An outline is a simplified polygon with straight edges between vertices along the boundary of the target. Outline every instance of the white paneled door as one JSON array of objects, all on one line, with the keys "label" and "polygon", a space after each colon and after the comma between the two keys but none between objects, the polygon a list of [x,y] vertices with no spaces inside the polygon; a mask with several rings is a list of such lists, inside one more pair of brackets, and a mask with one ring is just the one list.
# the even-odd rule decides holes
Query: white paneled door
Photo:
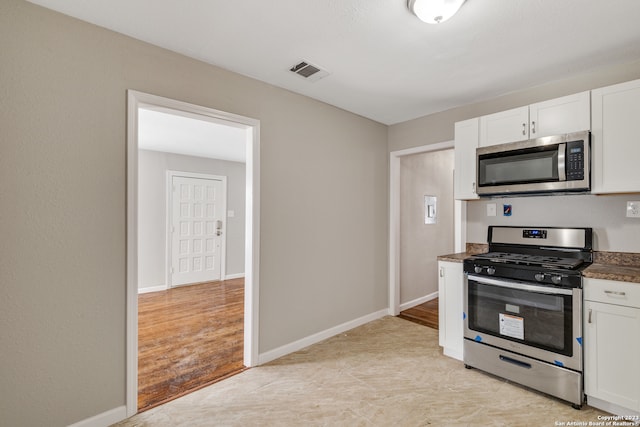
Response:
[{"label": "white paneled door", "polygon": [[224,212],[224,184],[222,180],[187,177],[172,176],[171,225],[171,286],[176,286],[193,283],[221,280],[221,253]]}]

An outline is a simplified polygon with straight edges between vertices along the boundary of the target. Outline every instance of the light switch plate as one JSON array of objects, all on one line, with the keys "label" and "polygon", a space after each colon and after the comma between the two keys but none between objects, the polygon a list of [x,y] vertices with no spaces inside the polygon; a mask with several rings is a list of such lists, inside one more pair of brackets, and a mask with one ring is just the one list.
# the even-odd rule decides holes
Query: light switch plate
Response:
[{"label": "light switch plate", "polygon": [[425,195],[424,198],[424,224],[437,224],[437,197],[433,196]]},{"label": "light switch plate", "polygon": [[487,216],[496,216],[497,208],[495,203],[490,203],[486,205],[487,212]]},{"label": "light switch plate", "polygon": [[640,218],[640,201],[627,201],[627,210],[626,215],[627,217]]}]

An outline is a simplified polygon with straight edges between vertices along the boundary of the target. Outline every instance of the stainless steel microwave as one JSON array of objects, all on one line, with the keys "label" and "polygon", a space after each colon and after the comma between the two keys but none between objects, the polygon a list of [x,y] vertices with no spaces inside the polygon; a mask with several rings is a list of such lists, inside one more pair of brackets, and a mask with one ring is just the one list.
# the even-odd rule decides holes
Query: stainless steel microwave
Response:
[{"label": "stainless steel microwave", "polygon": [[546,137],[525,141],[477,148],[477,194],[483,196],[525,193],[574,192],[586,192],[590,190],[590,133],[585,131],[556,136]]}]

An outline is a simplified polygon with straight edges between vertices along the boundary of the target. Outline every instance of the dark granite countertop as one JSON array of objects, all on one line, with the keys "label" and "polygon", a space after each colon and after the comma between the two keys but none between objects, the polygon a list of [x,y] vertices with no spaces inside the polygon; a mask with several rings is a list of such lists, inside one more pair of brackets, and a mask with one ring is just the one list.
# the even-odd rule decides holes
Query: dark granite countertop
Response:
[{"label": "dark granite countertop", "polygon": [[465,252],[461,252],[463,253],[458,253],[443,255],[438,256],[436,260],[440,261],[457,262],[462,263],[464,259],[472,255],[471,253]]},{"label": "dark granite countertop", "polygon": [[594,251],[594,263],[583,271],[583,277],[627,282],[640,283],[640,253],[609,252],[601,251]]},{"label": "dark granite countertop", "polygon": [[605,264],[595,263],[587,267],[583,272],[583,276],[587,278],[592,278],[610,280],[636,283],[640,284],[640,266],[624,266],[612,264]]},{"label": "dark granite countertop", "polygon": [[438,256],[437,259],[440,261],[457,262],[462,263],[464,259],[472,255],[480,253],[485,253],[488,249],[488,245],[486,244],[467,243],[465,252],[456,253]]}]

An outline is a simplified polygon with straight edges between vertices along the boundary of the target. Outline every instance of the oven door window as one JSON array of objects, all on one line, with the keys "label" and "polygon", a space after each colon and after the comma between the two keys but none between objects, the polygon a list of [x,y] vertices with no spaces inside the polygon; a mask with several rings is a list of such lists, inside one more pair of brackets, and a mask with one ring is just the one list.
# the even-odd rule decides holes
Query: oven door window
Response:
[{"label": "oven door window", "polygon": [[512,341],[570,356],[573,352],[571,339],[572,333],[572,295],[560,295],[539,293],[479,283],[469,279],[468,284],[468,322],[470,329]]},{"label": "oven door window", "polygon": [[479,185],[483,187],[500,185],[545,182],[559,182],[558,153],[558,145],[549,146],[498,153],[480,155],[478,161],[479,174],[478,172]]}]

